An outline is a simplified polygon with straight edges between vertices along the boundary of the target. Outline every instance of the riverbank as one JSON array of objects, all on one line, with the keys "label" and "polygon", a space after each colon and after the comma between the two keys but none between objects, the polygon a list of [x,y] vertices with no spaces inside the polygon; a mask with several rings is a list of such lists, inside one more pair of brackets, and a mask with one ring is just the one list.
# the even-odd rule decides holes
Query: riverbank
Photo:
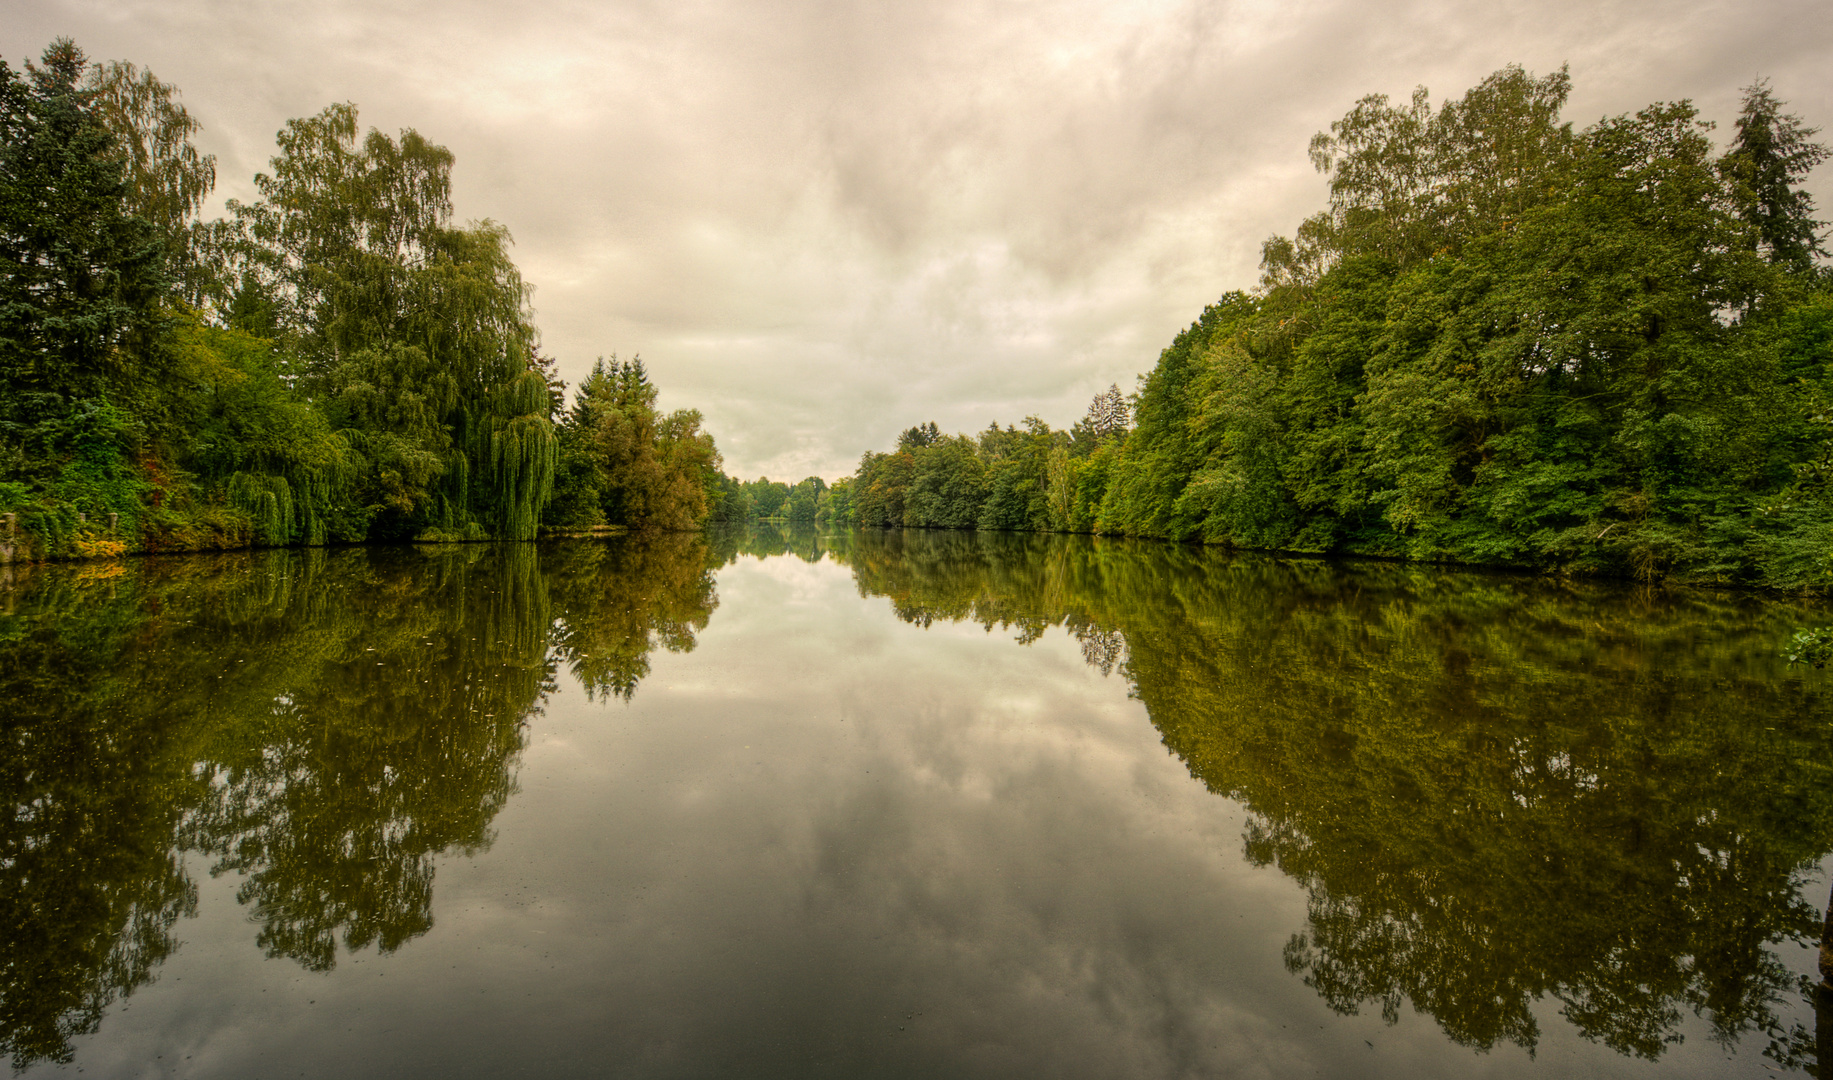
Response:
[{"label": "riverbank", "polygon": [[[1150,536],[1130,536],[1061,530],[957,529],[916,526],[837,526],[808,524],[804,527],[825,532],[836,530],[878,533],[915,532],[924,534],[1046,538],[1084,536],[1099,541],[1149,543],[1175,548],[1223,550],[1284,559],[1386,563],[1411,567],[1491,572],[1552,581],[1636,581],[1643,586],[1719,590],[1763,596],[1824,599],[1829,591],[1825,587],[1803,585],[1788,587],[1716,576],[1670,573],[1640,580],[1633,574],[1579,566],[1537,566],[1509,563],[1485,563],[1418,557],[1386,551],[1343,550],[1329,551],[1249,547],[1232,542]],[[423,544],[492,543],[502,538],[474,534],[454,535],[432,532],[411,539],[316,545],[269,545],[246,538],[238,542],[222,534],[210,534],[201,542],[132,545],[99,532],[69,537],[67,548],[52,554],[33,554],[30,535],[17,535],[12,515],[0,514],[0,566],[113,560],[138,555],[197,554],[314,546],[359,547]],[[633,532],[627,525],[601,525],[585,527],[540,527],[536,540],[614,537]],[[793,529],[796,524],[780,519],[761,519],[757,524]],[[735,527],[733,523],[709,522],[700,532]]]},{"label": "riverbank", "polygon": [[[0,514],[0,567],[21,564],[116,559],[136,555],[169,554],[199,554],[228,551],[327,545],[261,544],[252,529],[199,529],[152,538],[143,533],[130,540],[118,536],[119,520],[111,521],[107,530],[91,530],[78,514],[78,532],[47,536],[22,528],[15,513]],[[617,536],[631,531],[623,525],[600,525],[587,527],[541,527],[536,539]],[[438,544],[491,542],[498,539],[478,532],[455,534],[431,530],[404,542]],[[361,541],[349,546],[369,546],[383,541]]]}]

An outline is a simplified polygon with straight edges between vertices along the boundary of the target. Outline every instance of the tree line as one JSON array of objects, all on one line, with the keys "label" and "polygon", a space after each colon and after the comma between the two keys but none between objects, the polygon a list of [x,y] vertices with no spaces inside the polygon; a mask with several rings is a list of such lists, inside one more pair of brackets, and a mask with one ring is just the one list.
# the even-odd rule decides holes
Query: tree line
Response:
[{"label": "tree line", "polygon": [[713,520],[730,524],[775,521],[815,523],[819,510],[829,498],[829,486],[820,476],[810,476],[794,485],[762,477],[747,483],[730,477],[722,477],[712,516]]},{"label": "tree line", "polygon": [[29,557],[398,539],[532,538],[541,525],[687,529],[703,524],[722,495],[719,454],[697,411],[663,412],[642,361],[601,360],[568,400],[553,359],[540,352],[526,284],[510,255],[511,234],[495,221],[453,222],[452,153],[414,131],[360,133],[357,108],[347,102],[284,124],[268,171],[253,177],[257,197],[208,222],[199,215],[216,184],[216,162],[192,143],[200,128],[174,87],[130,63],[91,64],[73,42],[60,38],[18,72],[0,60],[0,509],[0,540]]},{"label": "tree line", "polygon": [[1660,103],[1579,129],[1560,117],[1571,87],[1565,69],[1539,77],[1512,65],[1435,109],[1423,88],[1404,104],[1369,95],[1310,143],[1310,160],[1329,180],[1329,204],[1288,236],[1266,241],[1258,287],[1226,294],[1173,340],[1132,395],[1103,394],[1070,432],[1034,419],[974,436],[941,434],[932,423],[905,430],[892,451],[864,454],[854,475],[833,485],[820,516],[832,524],[1069,531],[1193,540],[1247,548],[1363,554],[1592,573],[1808,587],[1833,583],[1833,281],[1805,178],[1829,153],[1763,82],[1749,87],[1724,148],[1690,102]]}]

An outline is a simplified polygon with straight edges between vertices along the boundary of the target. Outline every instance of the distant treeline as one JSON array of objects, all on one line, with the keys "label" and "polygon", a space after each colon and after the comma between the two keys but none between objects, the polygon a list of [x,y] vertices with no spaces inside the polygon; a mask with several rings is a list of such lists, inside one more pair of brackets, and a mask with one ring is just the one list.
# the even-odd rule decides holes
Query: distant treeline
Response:
[{"label": "distant treeline", "polygon": [[711,518],[717,522],[738,523],[765,521],[815,523],[820,508],[826,505],[829,498],[829,487],[821,477],[811,476],[794,485],[764,477],[748,482],[722,476],[712,503]]},{"label": "distant treeline", "polygon": [[1595,573],[1811,587],[1833,584],[1833,287],[1804,178],[1829,153],[1762,83],[1750,87],[1722,151],[1690,103],[1659,104],[1576,131],[1559,117],[1571,87],[1565,70],[1541,78],[1510,66],[1435,111],[1421,89],[1404,105],[1371,95],[1310,143],[1311,161],[1330,179],[1329,207],[1264,245],[1260,287],[1224,296],[1172,342],[1130,398],[1104,393],[1074,430],[1054,431],[1037,419],[971,436],[942,434],[932,423],[906,430],[891,453],[870,453],[822,499],[820,518],[835,524],[1072,531],[1196,540],[1250,548],[1357,553]]},{"label": "distant treeline", "polygon": [[284,125],[270,171],[253,178],[259,197],[210,222],[198,216],[216,181],[215,161],[190,142],[200,128],[171,86],[127,62],[91,66],[74,43],[60,39],[20,72],[0,61],[0,516],[1,547],[9,558],[382,539],[532,538],[541,524],[685,528],[702,525],[721,492],[720,458],[696,411],[661,412],[641,361],[600,363],[567,403],[551,357],[543,357],[507,230],[492,221],[452,224],[451,153],[413,131],[359,135],[356,107],[344,103]]}]

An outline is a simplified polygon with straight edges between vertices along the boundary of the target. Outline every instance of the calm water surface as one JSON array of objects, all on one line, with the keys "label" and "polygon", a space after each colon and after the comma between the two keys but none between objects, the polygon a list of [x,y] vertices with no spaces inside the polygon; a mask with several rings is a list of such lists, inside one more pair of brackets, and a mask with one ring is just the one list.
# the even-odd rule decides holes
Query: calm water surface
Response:
[{"label": "calm water surface", "polygon": [[0,583],[0,786],[0,1048],[27,1076],[1254,1077],[1771,1076],[1833,1063],[1833,1015],[1809,989],[1833,849],[1833,677],[1783,667],[1781,641],[1828,614],[1775,601],[1057,537],[875,532],[825,537],[767,532],[541,545],[280,552],[12,570]]}]

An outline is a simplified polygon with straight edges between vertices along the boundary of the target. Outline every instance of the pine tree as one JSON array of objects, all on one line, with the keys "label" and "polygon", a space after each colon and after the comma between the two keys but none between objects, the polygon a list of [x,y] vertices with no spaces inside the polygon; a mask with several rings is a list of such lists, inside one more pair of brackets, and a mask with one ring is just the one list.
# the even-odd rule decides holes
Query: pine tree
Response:
[{"label": "pine tree", "polygon": [[1812,197],[1799,187],[1810,171],[1829,156],[1828,146],[1810,140],[1820,129],[1806,127],[1798,116],[1782,112],[1784,103],[1777,100],[1763,79],[1746,88],[1733,146],[1720,161],[1720,170],[1734,186],[1739,215],[1753,228],[1759,249],[1773,263],[1795,271],[1811,267],[1814,256],[1827,254],[1819,229],[1825,223],[1815,220]]},{"label": "pine tree", "polygon": [[[161,241],[152,225],[126,212],[124,167],[113,137],[93,113],[92,94],[80,85],[87,66],[83,53],[69,39],[58,39],[44,51],[41,64],[27,63],[23,79],[0,61],[0,441],[34,443],[82,403],[111,396],[123,401],[157,375],[145,365],[153,356],[148,346],[160,326],[155,307],[166,285]],[[38,445],[27,451],[40,459],[54,454],[53,447]]]}]

